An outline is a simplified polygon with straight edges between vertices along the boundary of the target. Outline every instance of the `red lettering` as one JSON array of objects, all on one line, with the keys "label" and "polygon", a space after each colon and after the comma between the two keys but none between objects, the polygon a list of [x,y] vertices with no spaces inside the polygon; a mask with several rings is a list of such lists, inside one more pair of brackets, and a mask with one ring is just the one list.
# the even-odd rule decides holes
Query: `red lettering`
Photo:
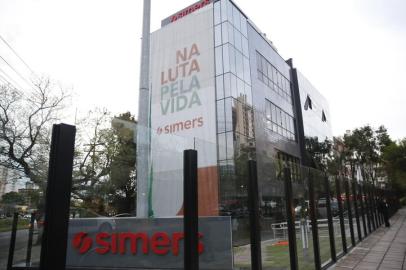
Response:
[{"label": "red lettering", "polygon": [[107,242],[102,239],[109,238],[110,236],[109,234],[105,232],[101,232],[96,235],[96,243],[103,247],[99,247],[95,249],[96,253],[101,254],[105,254],[110,250],[110,246],[108,242]]},{"label": "red lettering", "polygon": [[179,241],[183,239],[184,237],[184,233],[180,232],[174,232],[172,236],[172,251],[173,255],[178,256],[179,252]]},{"label": "red lettering", "polygon": [[[126,254],[126,248],[128,241],[126,240],[130,240],[130,248],[133,255],[137,254],[137,247],[141,240],[142,250],[143,254],[149,254],[149,245],[153,252],[158,255],[166,255],[171,251],[174,256],[178,256],[180,251],[180,244],[184,237],[184,232],[174,232],[170,238],[166,232],[156,232],[149,238],[147,234],[143,232],[137,233],[126,232],[124,233],[113,233],[111,234],[104,232],[96,234],[96,242],[98,246],[95,250],[97,254],[103,255],[109,252],[113,254],[117,254],[117,243],[118,245],[118,250],[120,254]],[[86,253],[89,249],[92,241],[92,239],[88,237],[86,233],[81,232],[76,235],[74,241],[72,241],[72,246],[77,249],[81,248],[80,246],[83,238],[87,236],[86,241],[90,243],[89,247],[87,247],[85,251],[79,253],[82,254]],[[200,254],[204,253],[203,234],[198,233],[199,242],[198,243],[198,253]],[[112,240],[109,242],[109,238]]]},{"label": "red lettering", "polygon": [[170,244],[170,240],[167,234],[163,232],[156,232],[152,237],[151,242],[152,250],[155,254],[160,255],[166,255],[169,251],[168,247]]},{"label": "red lettering", "polygon": [[142,252],[145,254],[149,253],[148,252],[148,237],[146,233],[120,233],[119,236],[119,250],[120,254],[125,254],[126,252],[126,240],[128,239],[130,240],[131,248],[131,253],[136,255],[137,251],[137,240],[140,239],[142,240]]},{"label": "red lettering", "polygon": [[111,253],[116,254],[117,252],[117,234],[115,233],[113,233],[111,237],[112,241],[111,239]]},{"label": "red lettering", "polygon": [[190,129],[191,127],[192,122],[190,120],[186,120],[188,121],[185,121],[184,128],[186,129]]},{"label": "red lettering", "polygon": [[[200,240],[198,243],[198,253],[201,254],[204,252],[204,246],[202,242]],[[203,238],[203,236],[199,231],[198,236],[199,239]]]},{"label": "red lettering", "polygon": [[203,117],[199,117],[198,120],[198,127],[202,127],[204,123],[203,121]]}]

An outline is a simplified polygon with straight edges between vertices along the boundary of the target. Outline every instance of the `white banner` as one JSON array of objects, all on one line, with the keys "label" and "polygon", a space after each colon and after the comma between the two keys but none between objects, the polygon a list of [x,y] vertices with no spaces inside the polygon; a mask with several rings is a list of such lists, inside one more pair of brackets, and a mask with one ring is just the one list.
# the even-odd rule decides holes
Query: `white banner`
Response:
[{"label": "white banner", "polygon": [[200,214],[214,215],[217,207],[217,182],[216,129],[214,67],[213,5],[211,4],[194,13],[160,29],[152,34],[151,43],[151,121],[152,135],[151,142],[152,174],[150,178],[152,186],[150,203],[155,216],[172,216],[181,214],[183,199],[183,149],[196,149],[198,153],[199,183],[199,204],[204,197],[210,196],[206,192],[212,193],[214,200],[211,204],[204,206],[199,208]]}]

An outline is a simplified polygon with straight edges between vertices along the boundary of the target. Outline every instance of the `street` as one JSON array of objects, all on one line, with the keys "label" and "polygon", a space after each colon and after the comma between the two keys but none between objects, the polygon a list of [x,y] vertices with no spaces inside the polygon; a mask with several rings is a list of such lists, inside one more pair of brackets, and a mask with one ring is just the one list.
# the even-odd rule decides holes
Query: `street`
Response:
[{"label": "street", "polygon": [[[25,262],[27,249],[28,237],[28,230],[18,230],[17,232],[14,257],[13,263],[20,263]],[[5,232],[0,233],[0,270],[6,269],[7,265],[11,233],[11,231]],[[32,257],[32,262],[38,262],[39,260],[40,249],[40,245],[35,245],[37,240],[37,236],[35,233],[33,238]]]}]

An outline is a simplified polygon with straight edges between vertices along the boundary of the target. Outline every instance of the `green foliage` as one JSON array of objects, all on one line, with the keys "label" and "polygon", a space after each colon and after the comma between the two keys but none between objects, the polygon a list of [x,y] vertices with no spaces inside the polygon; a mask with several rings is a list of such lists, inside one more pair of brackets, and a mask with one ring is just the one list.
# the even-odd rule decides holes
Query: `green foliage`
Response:
[{"label": "green foliage", "polygon": [[405,138],[397,143],[393,142],[387,146],[383,150],[383,163],[387,172],[393,188],[398,191],[399,194],[406,195],[406,138]]},{"label": "green foliage", "polygon": [[134,133],[136,123],[133,116],[129,112],[121,114],[117,117],[111,118],[106,111],[95,110],[84,122],[88,131],[91,126],[90,138],[76,146],[76,151],[73,192],[76,200],[75,204],[103,215],[112,215],[120,213],[129,213],[134,212],[136,191],[136,170],[135,166],[136,158],[136,145],[134,141],[135,136]]},{"label": "green foliage", "polygon": [[[110,180],[107,185],[109,192],[109,196],[110,206],[118,213],[133,213],[134,211],[136,196],[136,170],[135,166],[136,162],[136,145],[134,141],[134,129],[126,127],[124,123],[115,123],[112,128],[114,136],[116,137],[116,152],[112,160],[110,172]],[[118,116],[116,119],[128,122],[128,124],[135,124],[134,117],[128,112]]]},{"label": "green foliage", "polygon": [[330,160],[331,160],[332,148],[332,143],[330,140],[326,139],[323,141],[319,142],[318,138],[316,137],[306,137],[305,140],[305,144],[307,157],[306,158],[310,166],[314,168],[318,169],[322,171],[325,171]]},{"label": "green foliage", "polygon": [[3,195],[2,198],[1,202],[5,204],[9,204],[22,205],[25,203],[24,197],[22,194],[15,192],[8,192]]}]

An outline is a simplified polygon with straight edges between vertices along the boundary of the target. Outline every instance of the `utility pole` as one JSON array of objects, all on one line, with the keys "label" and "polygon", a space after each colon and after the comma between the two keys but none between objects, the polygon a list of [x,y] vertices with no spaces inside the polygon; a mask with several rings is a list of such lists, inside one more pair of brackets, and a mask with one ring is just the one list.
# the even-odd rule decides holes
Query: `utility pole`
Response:
[{"label": "utility pole", "polygon": [[150,139],[149,136],[149,111],[150,107],[149,94],[149,69],[150,47],[150,18],[151,0],[143,0],[143,17],[142,40],[140,74],[140,88],[139,95],[137,137],[137,156],[136,160],[137,172],[137,202],[136,209],[138,217],[148,217],[148,184],[149,162]]}]

